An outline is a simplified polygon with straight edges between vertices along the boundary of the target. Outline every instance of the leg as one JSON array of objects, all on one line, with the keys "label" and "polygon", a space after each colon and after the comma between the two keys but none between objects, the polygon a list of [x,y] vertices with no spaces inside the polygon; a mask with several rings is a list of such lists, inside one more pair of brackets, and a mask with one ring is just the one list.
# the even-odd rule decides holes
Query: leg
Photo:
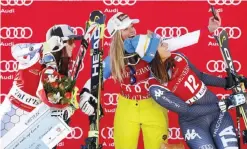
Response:
[{"label": "leg", "polygon": [[167,143],[168,139],[168,120],[167,111],[166,109],[162,107],[151,98],[150,99],[140,100],[139,103],[140,109],[141,127],[143,132],[143,136],[145,149],[159,149],[163,143]]},{"label": "leg", "polygon": [[218,149],[238,149],[238,143],[236,134],[234,125],[230,115],[228,112],[226,112],[218,114],[217,118],[215,118],[215,119],[211,126],[211,130],[210,130],[216,145]]},{"label": "leg", "polygon": [[127,99],[121,96],[119,96],[118,103],[114,119],[114,140],[115,148],[118,149],[137,149],[139,134],[140,130],[139,115],[139,111],[137,106],[136,105],[136,101]]},{"label": "leg", "polygon": [[190,121],[180,122],[181,129],[186,142],[190,149],[217,149],[216,147],[209,131],[210,124],[213,118],[209,115],[205,116],[203,116],[196,119]]}]

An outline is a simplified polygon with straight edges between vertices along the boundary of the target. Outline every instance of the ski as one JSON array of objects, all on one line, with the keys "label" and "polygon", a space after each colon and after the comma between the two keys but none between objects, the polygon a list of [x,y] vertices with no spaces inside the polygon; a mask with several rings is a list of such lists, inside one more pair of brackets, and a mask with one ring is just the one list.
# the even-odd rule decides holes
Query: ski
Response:
[{"label": "ski", "polygon": [[[224,30],[222,30],[218,37],[216,36],[214,36],[218,43],[219,44],[221,53],[223,57],[226,68],[226,69],[228,76],[228,77],[232,77],[232,79],[236,81],[237,85],[236,86],[232,88],[233,93],[243,93],[245,92],[245,88],[243,83],[240,82],[240,77],[242,77],[238,75],[234,66],[233,63],[232,57],[230,53],[228,36],[226,31]],[[236,107],[237,117],[237,126],[238,138],[239,148],[240,146],[240,117],[241,115],[244,121],[245,127],[246,130],[247,128],[247,119],[246,115],[247,111],[243,110],[246,109],[247,109],[247,104],[245,104],[238,107]],[[243,132],[243,140],[246,145],[247,142],[247,137],[246,139],[247,131],[245,130]]]},{"label": "ski", "polygon": [[105,26],[105,15],[100,11],[94,11],[90,14],[90,18],[87,24],[87,28],[96,23],[97,27],[91,38],[91,42],[89,45],[90,49],[91,65],[91,94],[98,99],[97,104],[94,108],[96,112],[95,111],[95,115],[89,116],[90,128],[89,132],[92,134],[88,134],[89,136],[86,140],[86,145],[81,148],[86,149],[101,149],[102,147],[103,146],[99,144],[99,133],[98,135],[99,129],[99,123],[100,119],[103,115],[103,110],[100,103],[101,95],[101,91],[103,87],[103,62],[102,58],[103,54],[103,42]]}]

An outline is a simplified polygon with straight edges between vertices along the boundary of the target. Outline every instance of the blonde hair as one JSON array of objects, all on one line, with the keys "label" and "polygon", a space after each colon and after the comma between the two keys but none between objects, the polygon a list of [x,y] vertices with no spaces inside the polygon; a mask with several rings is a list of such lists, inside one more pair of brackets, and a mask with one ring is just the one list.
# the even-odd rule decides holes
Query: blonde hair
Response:
[{"label": "blonde hair", "polygon": [[112,38],[110,48],[110,52],[111,70],[113,78],[116,81],[122,82],[123,79],[122,74],[125,73],[124,52],[124,48],[123,41],[121,36],[121,32],[119,31],[117,31]]}]

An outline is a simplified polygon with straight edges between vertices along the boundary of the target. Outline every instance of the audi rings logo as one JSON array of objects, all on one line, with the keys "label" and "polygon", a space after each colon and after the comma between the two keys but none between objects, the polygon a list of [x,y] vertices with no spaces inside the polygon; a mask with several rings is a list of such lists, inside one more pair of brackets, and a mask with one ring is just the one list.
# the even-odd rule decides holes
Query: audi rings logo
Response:
[{"label": "audi rings logo", "polygon": [[118,6],[119,5],[124,6],[129,5],[127,6],[132,6],[138,1],[136,0],[103,0],[104,4],[108,6],[115,5],[113,6]]},{"label": "audi rings logo", "polygon": [[72,27],[72,29],[75,35],[84,35],[85,33],[84,29],[81,27]]},{"label": "audi rings logo", "polygon": [[33,33],[32,29],[29,27],[3,27],[1,28],[0,29],[0,39],[27,39],[31,38],[31,37]]},{"label": "audi rings logo", "polygon": [[154,32],[162,36],[163,37],[167,38],[178,37],[184,34],[188,33],[188,29],[185,27],[157,27]]},{"label": "audi rings logo", "polygon": [[83,130],[79,127],[71,127],[71,131],[72,130],[70,134],[67,134],[69,135],[65,138],[70,139],[80,139],[83,135]]},{"label": "audi rings logo", "polygon": [[113,139],[113,134],[114,130],[113,129],[115,128],[111,127],[104,127],[106,128],[102,128],[101,133],[102,138],[107,139]]},{"label": "audi rings logo", "polygon": [[6,72],[16,72],[18,69],[18,62],[13,60],[8,60],[10,61],[5,60],[1,60],[3,61],[0,61],[0,71],[1,73]]},{"label": "audi rings logo", "polygon": [[28,6],[32,4],[33,2],[33,0],[1,0],[0,3],[2,6]]},{"label": "audi rings logo", "polygon": [[[228,38],[236,39],[240,38],[240,37],[242,33],[240,28],[238,27],[218,27],[218,29],[214,31],[214,35],[217,35],[218,36],[223,29],[227,31],[226,32],[228,33]],[[214,37],[212,35],[208,35],[208,37],[213,39]]]},{"label": "audi rings logo", "polygon": [[183,136],[182,138],[180,128],[172,127],[173,128],[169,128],[169,135],[168,139],[175,140],[180,139],[178,140],[183,140]]},{"label": "audi rings logo", "polygon": [[[226,70],[225,71],[226,67],[225,62],[222,60],[212,60],[208,61],[208,62],[206,66],[208,71],[211,72],[225,72]],[[239,72],[241,69],[241,65],[239,61],[235,60],[233,60],[234,65],[237,72]]]},{"label": "audi rings logo", "polygon": [[116,93],[104,93],[104,97],[105,96],[109,97],[107,98],[108,100],[107,99],[105,103],[104,101],[105,105],[109,106],[107,105],[112,105],[116,106],[117,104],[118,94]]},{"label": "audi rings logo", "polygon": [[207,0],[210,5],[239,5],[240,4],[242,0]]},{"label": "audi rings logo", "polygon": [[225,99],[230,95],[228,94],[217,94],[216,96],[220,99]]}]

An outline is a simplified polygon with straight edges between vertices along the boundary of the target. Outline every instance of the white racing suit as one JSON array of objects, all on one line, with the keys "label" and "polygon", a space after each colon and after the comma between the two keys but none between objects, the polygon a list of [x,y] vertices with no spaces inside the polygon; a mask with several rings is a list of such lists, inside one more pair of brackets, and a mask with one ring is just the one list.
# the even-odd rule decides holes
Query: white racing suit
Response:
[{"label": "white racing suit", "polygon": [[[30,112],[38,105],[42,102],[37,96],[36,93],[39,84],[40,78],[40,73],[45,66],[41,63],[41,57],[42,44],[35,44],[37,45],[29,44],[25,44],[25,47],[31,46],[35,47],[34,52],[28,55],[28,60],[25,62],[17,58],[18,64],[18,71],[17,71],[11,88],[4,101],[0,107],[1,131],[1,138],[10,130],[16,125],[22,121],[26,118],[28,113]],[[72,107],[68,107],[64,109],[56,109],[51,113],[55,116],[61,116],[63,119],[63,113],[67,110],[69,118],[73,113]],[[21,51],[17,50],[11,53],[15,59],[20,52]]]}]

